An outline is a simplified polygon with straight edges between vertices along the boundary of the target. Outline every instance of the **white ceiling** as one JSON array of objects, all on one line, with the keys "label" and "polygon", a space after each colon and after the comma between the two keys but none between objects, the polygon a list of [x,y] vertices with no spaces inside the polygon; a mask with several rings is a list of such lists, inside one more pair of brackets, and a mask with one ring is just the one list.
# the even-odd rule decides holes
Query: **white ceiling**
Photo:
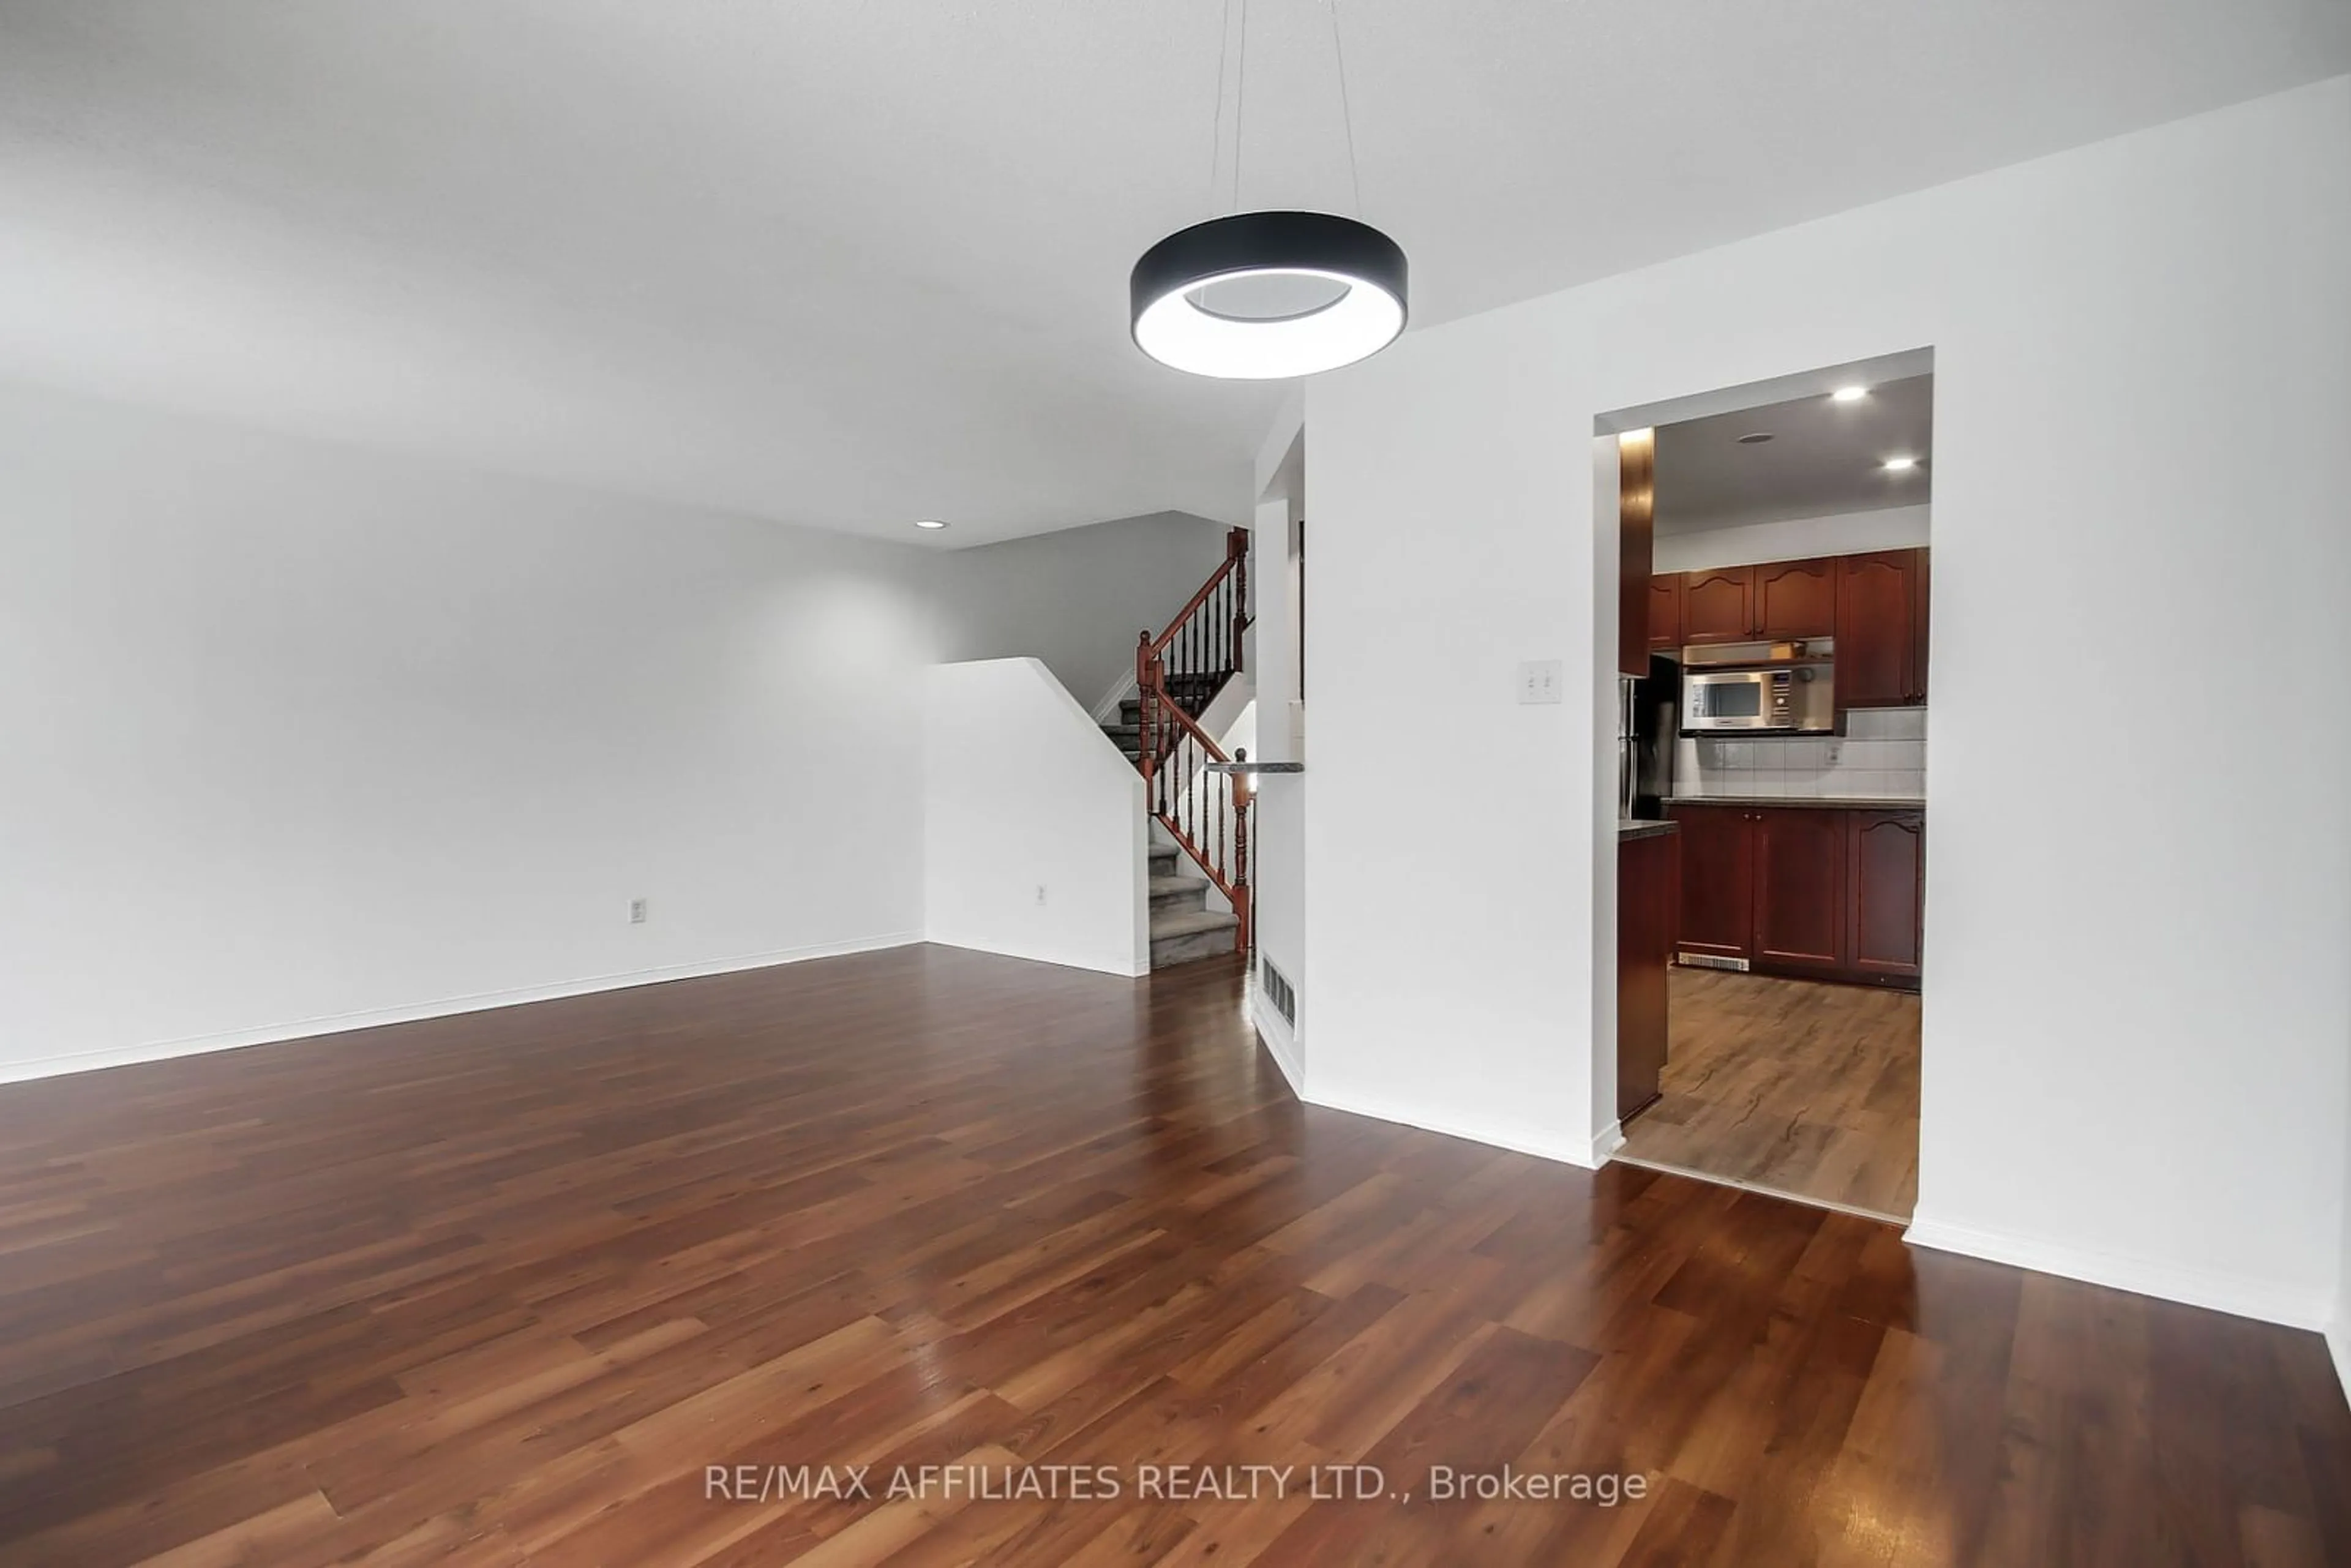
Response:
[{"label": "white ceiling", "polygon": [[[1144,361],[1126,340],[1124,276],[1136,253],[1168,230],[1207,215],[1222,0],[823,3],[820,0],[0,0],[0,373],[812,525],[904,538],[914,516],[950,517],[949,545],[1173,507],[1235,518],[1280,387],[1197,382]],[[2335,0],[1346,0],[1343,15],[1364,210],[1411,254],[1416,323],[1426,324],[1928,184],[2351,68],[2351,6]],[[1247,69],[1246,204],[1351,205],[1322,0],[1254,0]]]},{"label": "white ceiling", "polygon": [[[1931,465],[1932,376],[1916,376],[1874,385],[1866,397],[1846,403],[1818,394],[1656,427],[1655,514],[1657,533],[1673,534],[1732,525],[1922,504],[1928,499]],[[1896,455],[1916,458],[1921,465],[1908,472],[1887,472],[1883,461]],[[1741,435],[1770,434],[1769,443],[1741,444]]]}]

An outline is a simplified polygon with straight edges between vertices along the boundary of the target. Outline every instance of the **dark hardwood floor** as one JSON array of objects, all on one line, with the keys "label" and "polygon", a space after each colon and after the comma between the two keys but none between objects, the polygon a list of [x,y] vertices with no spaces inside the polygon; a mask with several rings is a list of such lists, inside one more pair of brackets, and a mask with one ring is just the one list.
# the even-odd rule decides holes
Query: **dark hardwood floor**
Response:
[{"label": "dark hardwood floor", "polygon": [[[1196,964],[1136,983],[937,948],[909,948],[0,1089],[0,1563],[1019,1563],[2097,1564],[2351,1563],[2351,1421],[2319,1337],[1905,1247],[1892,1226],[1623,1166],[1593,1174],[1294,1103],[1241,1021],[1233,963]],[[1639,1476],[1639,1500],[1430,1500],[1431,1467],[1495,1470]],[[958,1470],[917,1500],[883,1495],[899,1466],[1118,1466],[1116,1500],[1001,1500],[1019,1472]],[[1138,1496],[1145,1465],[1299,1466],[1253,1500]],[[770,1466],[865,1465],[872,1499],[776,1499]],[[1399,1499],[1315,1500],[1304,1466],[1376,1465]],[[711,1496],[710,1466],[749,1471],[750,1501]]]}]

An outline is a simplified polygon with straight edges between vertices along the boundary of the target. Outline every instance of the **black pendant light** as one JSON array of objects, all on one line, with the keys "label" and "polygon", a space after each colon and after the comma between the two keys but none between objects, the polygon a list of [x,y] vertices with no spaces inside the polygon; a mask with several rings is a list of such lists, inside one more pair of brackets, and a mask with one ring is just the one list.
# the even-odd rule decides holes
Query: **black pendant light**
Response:
[{"label": "black pendant light", "polygon": [[[1407,263],[1402,249],[1384,233],[1354,218],[1308,211],[1236,212],[1174,233],[1144,252],[1129,278],[1133,340],[1147,355],[1179,370],[1225,379],[1274,379],[1307,375],[1361,361],[1389,344],[1404,329],[1407,313]],[[1331,0],[1333,45],[1352,175],[1356,168],[1335,0]],[[1236,103],[1233,191],[1238,205],[1240,105]],[[1248,0],[1241,0],[1241,58],[1245,83]],[[1223,70],[1220,59],[1218,118],[1221,122]]]}]

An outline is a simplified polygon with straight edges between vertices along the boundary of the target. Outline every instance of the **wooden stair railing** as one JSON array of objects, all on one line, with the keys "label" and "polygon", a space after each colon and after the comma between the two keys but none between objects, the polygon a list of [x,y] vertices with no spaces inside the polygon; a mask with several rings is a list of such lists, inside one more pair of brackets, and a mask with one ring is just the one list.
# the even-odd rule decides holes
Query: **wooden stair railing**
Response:
[{"label": "wooden stair railing", "polygon": [[1241,668],[1244,636],[1250,622],[1248,590],[1249,531],[1238,528],[1228,532],[1226,559],[1183,610],[1156,638],[1144,632],[1136,652],[1141,736],[1138,763],[1144,780],[1147,809],[1230,903],[1238,919],[1235,951],[1248,953],[1252,942],[1249,824],[1251,793],[1245,777],[1207,772],[1207,764],[1232,760],[1197,722],[1221,688]]}]

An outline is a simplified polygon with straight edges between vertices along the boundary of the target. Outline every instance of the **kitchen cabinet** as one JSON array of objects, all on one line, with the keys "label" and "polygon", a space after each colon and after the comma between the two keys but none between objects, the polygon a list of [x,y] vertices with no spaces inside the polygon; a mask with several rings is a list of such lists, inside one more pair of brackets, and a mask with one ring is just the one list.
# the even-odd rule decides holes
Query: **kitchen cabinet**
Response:
[{"label": "kitchen cabinet", "polygon": [[1834,636],[1838,560],[1832,558],[1767,563],[1755,568],[1756,632],[1761,639],[1776,641]]},{"label": "kitchen cabinet", "polygon": [[1849,946],[1848,966],[1859,974],[1879,978],[1915,981],[1919,977],[1924,856],[1924,817],[1918,810],[1854,810],[1845,812]]},{"label": "kitchen cabinet", "polygon": [[1928,552],[1922,549],[1858,554],[1838,558],[1835,633],[1836,696],[1839,708],[1916,706],[1926,701],[1925,619]]},{"label": "kitchen cabinet", "polygon": [[1742,808],[1686,805],[1677,802],[1670,809],[1670,817],[1680,825],[1681,867],[1677,950],[1731,958],[1751,958],[1753,939],[1751,811]]},{"label": "kitchen cabinet", "polygon": [[1930,551],[1922,548],[1651,576],[1646,622],[1651,649],[1749,642],[1834,638],[1838,708],[1922,706],[1927,700]]},{"label": "kitchen cabinet", "polygon": [[1679,643],[1686,645],[1829,637],[1835,633],[1838,572],[1834,557],[1716,569],[1682,574],[1678,593]]},{"label": "kitchen cabinet", "polygon": [[1753,927],[1751,956],[1755,961],[1782,969],[1836,970],[1844,959],[1845,812],[1832,808],[1760,809],[1751,813]]},{"label": "kitchen cabinet", "polygon": [[1657,1098],[1667,1049],[1669,972],[1673,956],[1678,885],[1678,831],[1620,840],[1618,853],[1617,1109],[1620,1121],[1630,1118]]},{"label": "kitchen cabinet", "polygon": [[1917,809],[1852,809],[1831,806],[1741,806],[1676,801],[1668,813],[1682,828],[1677,954],[1746,960],[1753,972],[1915,988],[1922,969],[1920,918],[1924,860],[1924,812]]},{"label": "kitchen cabinet", "polygon": [[1649,648],[1654,651],[1676,652],[1684,645],[1683,626],[1683,573],[1652,574],[1648,598]]},{"label": "kitchen cabinet", "polygon": [[1683,573],[1683,637],[1685,645],[1748,642],[1755,639],[1755,568],[1737,567]]},{"label": "kitchen cabinet", "polygon": [[1620,479],[1619,509],[1620,554],[1619,635],[1619,673],[1637,678],[1647,675],[1649,651],[1648,617],[1653,563],[1655,432],[1645,430],[1618,436]]}]

